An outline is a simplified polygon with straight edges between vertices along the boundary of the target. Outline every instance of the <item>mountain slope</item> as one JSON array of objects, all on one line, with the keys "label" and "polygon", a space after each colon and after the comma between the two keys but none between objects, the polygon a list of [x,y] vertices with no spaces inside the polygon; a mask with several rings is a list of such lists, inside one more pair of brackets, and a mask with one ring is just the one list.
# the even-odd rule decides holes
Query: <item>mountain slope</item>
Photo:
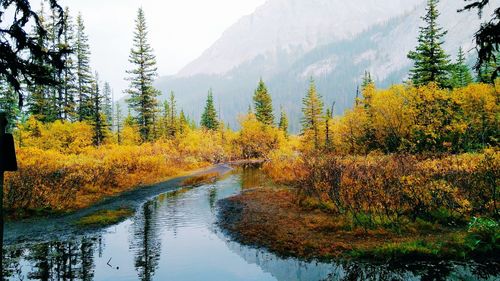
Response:
[{"label": "mountain slope", "polygon": [[[214,89],[216,103],[220,106],[222,118],[232,126],[236,126],[236,116],[247,111],[254,90],[261,76],[268,84],[277,112],[281,104],[290,115],[291,131],[298,132],[299,127],[301,100],[306,90],[308,77],[314,77],[327,105],[336,101],[336,114],[341,113],[353,103],[357,84],[364,71],[369,70],[374,76],[378,85],[383,87],[403,81],[411,64],[405,55],[416,46],[418,29],[422,22],[420,18],[425,12],[425,0],[402,1],[394,0],[355,0],[346,4],[339,0],[270,0],[252,15],[244,18],[231,28],[209,49],[198,59],[191,63],[177,75],[172,77],[163,77],[157,81],[157,86],[165,93],[171,90],[176,92],[181,106],[194,118],[199,118],[208,89]],[[457,9],[463,5],[462,1],[442,0],[439,5],[442,14],[439,20],[440,25],[449,31],[446,37],[445,49],[454,58],[459,46],[463,46],[466,51],[472,49],[474,33],[480,23],[476,13],[456,13]],[[489,14],[496,5],[494,0],[484,15]],[[281,20],[275,26],[271,24],[275,18]],[[378,16],[374,16],[378,11],[387,11]],[[269,25],[266,31],[264,22]],[[475,54],[471,50],[470,58]]]}]

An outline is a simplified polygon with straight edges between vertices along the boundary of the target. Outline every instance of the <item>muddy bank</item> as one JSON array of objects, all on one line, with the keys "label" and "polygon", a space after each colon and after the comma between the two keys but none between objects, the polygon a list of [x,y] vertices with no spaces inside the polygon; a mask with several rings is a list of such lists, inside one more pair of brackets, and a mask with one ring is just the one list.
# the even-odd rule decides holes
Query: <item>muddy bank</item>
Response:
[{"label": "muddy bank", "polygon": [[[378,259],[382,261],[392,260],[396,261],[429,260],[439,260],[443,259],[458,260],[463,260],[471,258],[487,258],[469,251],[465,243],[467,232],[462,229],[452,229],[439,226],[424,226],[413,224],[397,233],[388,229],[365,229],[353,226],[346,219],[320,209],[304,207],[298,204],[298,199],[293,191],[285,189],[260,188],[244,192],[239,195],[225,199],[219,202],[219,211],[218,224],[237,241],[247,245],[263,247],[281,256],[288,257],[298,257],[307,260],[311,259],[328,260],[341,258],[346,259]],[[487,259],[499,261],[499,256],[493,252],[493,256],[488,256]]]},{"label": "muddy bank", "polygon": [[222,175],[227,173],[232,170],[231,166],[225,164],[221,164],[202,170],[198,171],[186,176],[177,177],[167,181],[152,185],[138,187],[129,191],[107,198],[96,204],[90,207],[66,214],[62,214],[45,217],[36,217],[15,221],[9,221],[5,223],[4,232],[4,245],[27,242],[45,241],[63,237],[68,237],[76,235],[82,235],[91,232],[99,232],[99,228],[93,229],[83,228],[79,226],[77,222],[84,218],[106,210],[110,210],[129,209],[134,211],[148,200],[161,194],[178,190],[180,187],[192,184],[197,185],[199,180],[205,178],[204,175],[211,175],[207,179],[212,181],[212,175],[217,174]]}]

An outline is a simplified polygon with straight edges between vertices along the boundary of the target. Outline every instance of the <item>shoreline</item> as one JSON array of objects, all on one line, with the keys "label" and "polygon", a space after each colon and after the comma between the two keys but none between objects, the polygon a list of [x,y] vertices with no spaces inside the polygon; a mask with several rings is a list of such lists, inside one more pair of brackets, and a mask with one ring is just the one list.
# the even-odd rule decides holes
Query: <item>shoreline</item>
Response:
[{"label": "shoreline", "polygon": [[341,218],[317,209],[309,209],[298,206],[297,199],[291,190],[287,188],[271,189],[266,187],[243,192],[238,195],[222,200],[218,204],[219,208],[218,225],[233,239],[240,243],[268,250],[280,256],[298,258],[305,260],[311,260],[330,261],[336,259],[351,259],[387,262],[394,261],[438,260],[453,260],[457,261],[472,260],[500,260],[500,255],[494,251],[488,253],[480,253],[469,250],[465,243],[467,231],[462,228],[456,228],[426,224],[419,222],[407,226],[405,230],[397,233],[388,229],[381,228],[364,230],[358,227],[350,227],[343,223]]}]

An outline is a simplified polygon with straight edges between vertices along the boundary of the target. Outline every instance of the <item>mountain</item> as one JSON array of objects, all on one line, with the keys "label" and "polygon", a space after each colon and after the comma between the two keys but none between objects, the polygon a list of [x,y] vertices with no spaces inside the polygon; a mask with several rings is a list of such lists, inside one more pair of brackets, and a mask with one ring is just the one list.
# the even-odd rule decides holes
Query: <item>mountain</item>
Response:
[{"label": "mountain", "polygon": [[[404,81],[411,63],[405,55],[417,45],[418,27],[422,25],[421,17],[425,14],[426,0],[269,0],[252,14],[244,17],[224,32],[222,36],[197,59],[186,66],[177,75],[158,79],[156,85],[165,95],[171,91],[175,92],[180,106],[195,119],[199,118],[209,88],[213,89],[216,102],[220,107],[221,117],[233,127],[237,126],[237,114],[246,112],[258,80],[262,76],[272,95],[276,112],[282,105],[290,116],[291,130],[295,132],[299,131],[301,100],[306,91],[309,78],[314,78],[326,104],[336,103],[335,113],[339,114],[352,106],[358,82],[365,70],[369,70],[380,87]],[[447,30],[445,49],[454,58],[460,45],[466,50],[473,49],[473,35],[481,22],[475,12],[456,13],[464,1],[442,0],[439,4],[441,15],[438,23]],[[483,13],[492,14],[494,4]],[[473,60],[474,52],[470,51],[469,56]]]}]

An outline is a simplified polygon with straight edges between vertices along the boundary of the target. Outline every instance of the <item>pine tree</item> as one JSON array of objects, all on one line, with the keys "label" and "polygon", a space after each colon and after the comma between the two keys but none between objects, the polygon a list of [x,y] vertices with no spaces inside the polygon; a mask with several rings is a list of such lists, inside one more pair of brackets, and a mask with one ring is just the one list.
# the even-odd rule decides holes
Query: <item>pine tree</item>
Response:
[{"label": "pine tree", "polygon": [[92,87],[94,83],[90,66],[90,48],[88,42],[88,38],[85,32],[85,28],[82,16],[80,13],[77,18],[76,25],[77,29],[75,46],[76,58],[76,94],[78,99],[77,109],[78,121],[88,120],[92,118],[92,114],[91,110],[92,104],[89,97],[92,95]]},{"label": "pine tree", "polygon": [[288,127],[289,125],[288,118],[285,111],[281,107],[281,112],[280,116],[279,125],[278,124],[279,129],[285,133],[285,135],[288,135]]},{"label": "pine tree", "polygon": [[100,91],[99,82],[99,78],[98,73],[96,73],[94,83],[92,89],[93,89],[92,94],[90,98],[92,104],[91,111],[92,120],[91,118],[91,124],[93,128],[93,142],[95,146],[101,145],[105,138],[107,134],[106,133],[108,126],[103,111],[103,103],[104,97]]},{"label": "pine tree", "polygon": [[451,77],[451,85],[453,88],[457,88],[464,87],[471,83],[472,83],[472,76],[470,70],[465,61],[465,55],[463,51],[462,47],[460,47],[458,52],[457,61],[453,66],[452,68]]},{"label": "pine tree", "polygon": [[111,124],[112,122],[113,114],[112,95],[112,90],[110,84],[107,82],[105,82],[103,88],[103,112],[106,118],[106,123]]},{"label": "pine tree", "polygon": [[[75,100],[76,90],[76,83],[77,79],[76,76],[75,57],[74,53],[67,53],[63,55],[64,63],[65,65],[62,71],[61,79],[62,97],[62,118],[65,120],[73,120],[77,117]],[[75,53],[75,41],[74,26],[72,18],[71,19],[69,8],[66,6],[63,20],[65,28],[63,29],[61,43],[65,48],[70,49]]]},{"label": "pine tree", "polygon": [[[55,121],[53,114],[53,107],[54,103],[51,99],[51,93],[50,86],[37,84],[28,86],[29,95],[28,98],[28,110],[29,114],[39,121],[46,123]],[[48,34],[41,29],[47,30],[48,29],[43,2],[40,11],[38,11],[40,28],[34,27],[31,35],[37,40],[38,45],[45,49],[49,49]],[[40,59],[33,61],[37,68],[44,69],[46,74],[49,75],[48,80],[53,80],[53,71],[47,63]]]},{"label": "pine tree", "polygon": [[177,114],[176,109],[177,111],[176,105],[175,96],[173,91],[171,91],[168,106],[169,104],[168,113],[168,119],[167,132],[170,137],[175,137],[175,136],[177,132]]},{"label": "pine tree", "polygon": [[478,67],[477,77],[477,81],[483,83],[491,84],[494,82],[493,79],[495,72],[500,66],[500,52],[496,54],[495,58],[493,58],[488,62],[483,62],[479,68]]},{"label": "pine tree", "polygon": [[116,115],[115,120],[116,128],[117,140],[118,144],[121,144],[122,142],[122,135],[121,137],[122,129],[122,113],[121,108],[119,103],[116,103]]},{"label": "pine tree", "polygon": [[134,34],[133,45],[129,59],[130,63],[134,64],[134,69],[126,72],[131,76],[127,79],[131,82],[129,88],[126,92],[129,96],[127,100],[128,104],[137,114],[136,119],[139,126],[139,130],[143,141],[152,140],[151,132],[158,104],[157,97],[160,92],[153,87],[153,82],[157,75],[156,60],[152,48],[147,41],[147,35],[148,35],[145,16],[142,8],[139,8],[136,21],[136,26]]},{"label": "pine tree", "polygon": [[362,90],[363,90],[370,85],[374,84],[374,82],[369,71],[366,71],[365,70],[364,75],[362,82],[362,87],[361,85]]},{"label": "pine tree", "polygon": [[0,81],[0,112],[5,112],[7,117],[9,127],[5,130],[8,132],[12,132],[17,123],[21,113],[19,109],[18,102],[18,97],[17,93],[13,89],[13,88],[8,85],[3,81]]},{"label": "pine tree", "polygon": [[258,121],[266,125],[273,125],[275,117],[274,117],[271,97],[268,92],[267,88],[262,79],[260,79],[257,90],[256,88],[253,98],[255,110],[255,114]]},{"label": "pine tree", "polygon": [[327,150],[331,150],[332,148],[332,140],[330,136],[331,132],[330,127],[330,123],[333,118],[333,114],[335,105],[335,102],[333,102],[331,109],[329,108],[327,109],[325,117],[325,147]]},{"label": "pine tree", "polygon": [[439,27],[437,22],[439,15],[437,8],[437,4],[438,0],[428,0],[426,11],[427,11],[426,15],[422,18],[425,22],[426,26],[420,28],[418,40],[418,45],[415,51],[410,51],[408,55],[409,59],[413,60],[414,64],[413,68],[410,71],[410,78],[413,82],[414,85],[419,86],[433,82],[437,83],[440,87],[449,87],[449,75],[450,65],[449,58],[442,47],[443,43],[443,37],[448,33]]},{"label": "pine tree", "polygon": [[189,120],[188,119],[185,114],[183,110],[181,110],[179,116],[179,132],[181,135],[185,133],[190,126]]},{"label": "pine tree", "polygon": [[214,103],[212,90],[210,90],[207,97],[206,104],[204,111],[201,118],[201,126],[207,129],[212,130],[217,130],[219,126],[219,122],[217,118],[217,111],[216,111]]},{"label": "pine tree", "polygon": [[168,100],[165,100],[163,103],[163,112],[162,125],[161,127],[162,131],[162,135],[165,137],[169,137],[169,127],[171,122],[170,119],[170,112],[171,112],[170,108],[170,104]]},{"label": "pine tree", "polygon": [[302,122],[302,130],[304,134],[308,131],[313,131],[314,135],[314,143],[316,148],[320,147],[319,146],[319,137],[318,137],[320,121],[321,121],[323,112],[323,102],[320,95],[317,93],[315,83],[313,79],[311,78],[308,92],[306,96],[303,100],[303,106],[302,110],[303,114]]}]

